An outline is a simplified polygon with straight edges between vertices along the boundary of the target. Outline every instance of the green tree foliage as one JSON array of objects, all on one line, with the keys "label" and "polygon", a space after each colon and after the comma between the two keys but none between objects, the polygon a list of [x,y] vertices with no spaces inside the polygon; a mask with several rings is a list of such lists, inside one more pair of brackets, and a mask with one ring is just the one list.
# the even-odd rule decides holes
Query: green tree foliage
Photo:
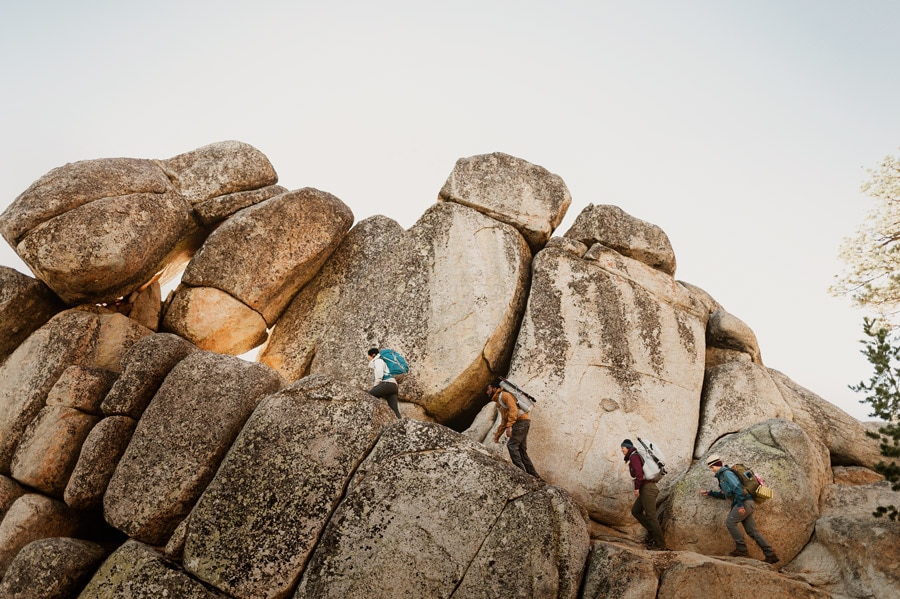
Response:
[{"label": "green tree foliage", "polygon": [[[863,328],[865,334],[868,338],[861,341],[865,347],[861,351],[874,368],[874,372],[869,381],[849,386],[853,391],[865,393],[866,397],[860,402],[869,404],[872,408],[871,416],[877,417],[886,421],[885,425],[879,428],[878,433],[866,433],[879,440],[882,455],[888,458],[900,459],[900,335],[883,324],[873,319],[865,318]],[[881,461],[873,467],[891,482],[893,490],[900,490],[900,466],[893,462],[888,463]],[[900,514],[896,506],[880,506],[873,515],[880,516],[886,515],[892,520],[900,520]]]},{"label": "green tree foliage", "polygon": [[838,281],[829,289],[833,295],[849,295],[856,304],[873,310],[888,323],[892,321],[895,327],[898,323],[894,320],[900,313],[900,156],[887,156],[877,168],[868,171],[869,179],[861,185],[861,191],[875,201],[875,206],[855,234],[845,239],[839,254],[845,265],[845,271],[836,277]]}]

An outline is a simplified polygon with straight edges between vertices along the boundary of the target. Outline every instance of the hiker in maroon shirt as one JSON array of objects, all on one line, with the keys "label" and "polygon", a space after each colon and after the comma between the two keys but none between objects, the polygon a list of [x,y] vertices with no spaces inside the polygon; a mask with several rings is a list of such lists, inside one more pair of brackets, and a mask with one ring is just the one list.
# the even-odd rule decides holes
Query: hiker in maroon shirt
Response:
[{"label": "hiker in maroon shirt", "polygon": [[649,548],[668,552],[662,530],[656,515],[656,504],[659,493],[657,483],[644,479],[643,460],[630,439],[625,439],[621,444],[621,450],[624,456],[624,461],[628,463],[630,474],[634,481],[634,491],[635,499],[631,510],[632,514],[647,531],[650,537],[647,543]]}]

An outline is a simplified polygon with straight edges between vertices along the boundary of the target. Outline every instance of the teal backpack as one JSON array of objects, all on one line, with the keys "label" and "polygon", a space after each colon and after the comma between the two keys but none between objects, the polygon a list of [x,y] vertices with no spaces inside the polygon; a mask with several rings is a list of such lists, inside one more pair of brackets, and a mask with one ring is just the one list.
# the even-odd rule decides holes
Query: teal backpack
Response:
[{"label": "teal backpack", "polygon": [[384,348],[380,350],[379,354],[387,366],[390,377],[394,377],[407,374],[409,371],[409,367],[405,358],[399,353],[391,349]]}]

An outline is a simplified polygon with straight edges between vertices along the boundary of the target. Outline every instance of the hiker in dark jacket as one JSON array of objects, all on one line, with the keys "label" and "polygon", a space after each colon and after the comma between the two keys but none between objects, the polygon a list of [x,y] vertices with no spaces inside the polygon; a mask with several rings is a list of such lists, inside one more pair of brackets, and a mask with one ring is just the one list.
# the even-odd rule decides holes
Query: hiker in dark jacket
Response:
[{"label": "hiker in dark jacket", "polygon": [[643,461],[630,439],[625,439],[621,444],[620,448],[624,456],[624,460],[628,465],[630,474],[634,482],[634,493],[635,499],[631,509],[631,513],[645,529],[648,533],[649,537],[647,544],[649,548],[668,552],[662,530],[656,515],[657,511],[656,505],[659,492],[657,484],[644,478]]},{"label": "hiker in dark jacket", "polygon": [[729,555],[735,557],[745,557],[749,555],[743,533],[737,526],[740,522],[744,529],[765,554],[765,562],[773,564],[780,561],[777,555],[758,530],[753,516],[755,505],[752,495],[746,493],[737,475],[723,463],[722,458],[716,454],[712,454],[706,461],[707,465],[713,472],[719,484],[720,490],[701,490],[699,494],[720,499],[731,499],[731,508],[726,519],[726,525],[737,547]]}]

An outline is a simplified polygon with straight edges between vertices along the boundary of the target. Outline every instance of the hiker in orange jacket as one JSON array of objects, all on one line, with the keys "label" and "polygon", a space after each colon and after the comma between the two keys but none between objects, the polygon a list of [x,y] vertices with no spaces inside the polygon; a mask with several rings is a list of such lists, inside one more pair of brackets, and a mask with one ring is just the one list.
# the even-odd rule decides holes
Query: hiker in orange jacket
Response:
[{"label": "hiker in orange jacket", "polygon": [[530,416],[518,409],[515,397],[509,392],[501,389],[499,379],[496,379],[487,385],[486,391],[491,400],[497,404],[502,418],[501,423],[494,436],[494,442],[499,443],[501,437],[505,434],[508,439],[507,445],[512,463],[534,477],[541,479],[527,453],[527,437],[530,426]]}]

